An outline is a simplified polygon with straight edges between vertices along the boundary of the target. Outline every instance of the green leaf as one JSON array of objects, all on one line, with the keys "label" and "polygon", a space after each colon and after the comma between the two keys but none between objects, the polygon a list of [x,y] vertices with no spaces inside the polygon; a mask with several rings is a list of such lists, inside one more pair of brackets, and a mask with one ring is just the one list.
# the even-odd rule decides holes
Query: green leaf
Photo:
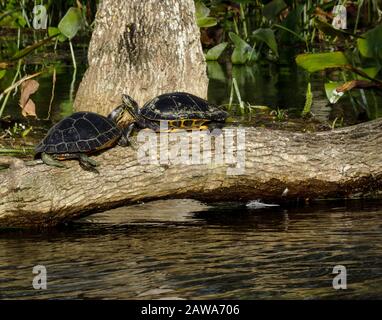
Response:
[{"label": "green leaf", "polygon": [[263,8],[263,15],[269,20],[275,20],[280,12],[286,8],[287,6],[287,4],[282,0],[273,0],[265,5]]},{"label": "green leaf", "polygon": [[207,8],[203,2],[197,1],[195,4],[195,14],[197,19],[202,18],[208,17],[210,12],[210,9],[208,7]]},{"label": "green leaf", "polygon": [[326,95],[328,99],[331,104],[335,104],[344,94],[344,92],[338,92],[337,93],[336,88],[342,85],[344,83],[336,82],[328,82],[324,84],[325,88]]},{"label": "green leaf", "polygon": [[247,55],[242,52],[241,51],[240,49],[235,47],[232,54],[231,59],[231,60],[233,64],[245,64],[247,61],[248,60]]},{"label": "green leaf", "polygon": [[347,59],[343,52],[337,51],[338,52],[318,53],[311,54],[309,53],[305,54],[301,54],[296,57],[296,63],[301,67],[305,69],[311,73],[329,68],[333,68],[342,67],[345,65],[349,64]]},{"label": "green leaf", "polygon": [[236,34],[230,31],[229,36],[230,38],[234,44],[235,47],[231,57],[232,63],[237,64],[244,64],[248,61],[257,59],[257,56],[253,49],[247,42],[242,39]]},{"label": "green leaf", "polygon": [[21,132],[21,136],[24,138],[30,133],[33,128],[31,125],[30,127],[29,127]]},{"label": "green leaf", "polygon": [[314,21],[314,25],[321,31],[327,35],[333,37],[338,37],[344,39],[349,38],[349,36],[357,37],[357,35],[355,35],[349,32],[334,28],[331,24],[328,23],[317,18],[315,18]]},{"label": "green leaf", "polygon": [[[375,78],[381,69],[381,67],[379,66],[373,66],[375,67],[361,68],[361,70],[371,78]],[[366,78],[365,78],[359,75],[357,75],[357,79],[367,80],[371,80]]]},{"label": "green leaf", "polygon": [[76,34],[82,25],[82,17],[81,10],[78,8],[71,7],[67,12],[63,18],[61,20],[58,25],[58,28],[62,34],[66,36],[69,40],[73,38]]},{"label": "green leaf", "polygon": [[239,36],[235,33],[234,32],[230,32],[229,35],[230,38],[234,44],[235,47],[242,47],[244,48],[248,46],[250,47],[248,43],[245,41]]},{"label": "green leaf", "polygon": [[357,41],[357,45],[360,52],[362,56],[369,58],[382,59],[382,25],[380,25],[370,30],[362,35],[363,38],[359,38]]},{"label": "green leaf", "polygon": [[197,24],[199,28],[206,28],[214,26],[217,24],[217,19],[213,17],[209,17],[210,9],[206,7],[204,3],[199,1],[195,3],[195,13],[197,21]]},{"label": "green leaf", "polygon": [[12,9],[10,7],[10,10],[6,11],[0,11],[0,18],[1,26],[5,26],[7,27],[14,28],[25,27],[27,23],[25,19],[22,14],[21,9],[17,8],[14,8],[14,5],[11,5]]},{"label": "green leaf", "polygon": [[52,36],[57,36],[57,39],[61,42],[63,42],[67,40],[67,37],[61,33],[59,29],[55,27],[48,27],[48,35],[54,37]]},{"label": "green leaf", "polygon": [[260,28],[253,32],[253,34],[254,38],[261,41],[265,42],[268,47],[273,51],[276,56],[278,56],[278,49],[275,37],[274,32],[272,29],[268,28]]},{"label": "green leaf", "polygon": [[221,43],[208,50],[206,54],[206,60],[218,60],[218,59],[227,46],[228,44],[228,42],[225,42]]},{"label": "green leaf", "polygon": [[62,33],[60,31],[58,28],[54,27],[48,27],[48,35],[51,36],[56,36]]},{"label": "green leaf", "polygon": [[225,82],[227,78],[222,67],[222,65],[215,61],[208,61],[207,64],[207,70],[209,79],[219,80],[220,81],[224,83]]},{"label": "green leaf", "polygon": [[216,18],[210,17],[205,17],[197,19],[197,24],[199,28],[206,28],[214,26],[218,23],[217,22]]},{"label": "green leaf", "polygon": [[248,57],[248,52],[249,48],[252,49],[249,45],[248,43],[243,40],[236,34],[230,31],[229,36],[230,38],[234,44],[234,50],[232,54],[232,62],[235,64],[243,64],[247,61]]},{"label": "green leaf", "polygon": [[6,72],[6,70],[0,70],[0,79],[1,79],[5,76]]}]

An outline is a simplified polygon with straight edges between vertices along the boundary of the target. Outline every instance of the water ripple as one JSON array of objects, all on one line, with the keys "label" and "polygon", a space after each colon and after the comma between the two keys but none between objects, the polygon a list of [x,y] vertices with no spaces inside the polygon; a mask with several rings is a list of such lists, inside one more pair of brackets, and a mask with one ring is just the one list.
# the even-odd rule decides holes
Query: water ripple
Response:
[{"label": "water ripple", "polygon": [[[148,204],[116,209],[84,219],[69,226],[47,234],[25,233],[0,233],[0,298],[12,299],[29,298],[35,299],[44,298],[65,299],[70,298],[139,299],[171,297],[181,299],[252,299],[376,298],[382,298],[382,203],[347,204],[340,207],[325,203],[317,207],[299,208],[269,208],[258,211],[251,210],[240,204],[209,206],[190,200],[160,201]],[[48,290],[35,291],[32,287],[32,267],[38,264],[46,266],[48,274]],[[348,289],[339,291],[332,289],[333,269],[334,265],[345,265],[348,272]]]}]

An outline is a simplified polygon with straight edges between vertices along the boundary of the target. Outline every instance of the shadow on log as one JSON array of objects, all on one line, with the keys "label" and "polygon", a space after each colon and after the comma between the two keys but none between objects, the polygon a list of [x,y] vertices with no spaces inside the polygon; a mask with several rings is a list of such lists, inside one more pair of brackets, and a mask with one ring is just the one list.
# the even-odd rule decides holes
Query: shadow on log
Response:
[{"label": "shadow on log", "polygon": [[[21,165],[19,161],[8,169],[0,172],[0,227],[43,227],[52,226],[75,219],[81,216],[117,206],[143,201],[165,198],[190,198],[206,201],[265,199],[279,200],[283,199],[339,197],[359,197],[379,195],[382,188],[382,156],[380,149],[382,142],[382,119],[328,132],[310,133],[296,133],[260,128],[242,128],[245,132],[245,143],[237,154],[245,160],[244,172],[240,175],[228,175],[227,171],[233,164],[226,164],[141,164],[137,157],[137,151],[132,148],[115,147],[94,157],[100,164],[100,175],[82,170],[77,161],[67,161],[68,169],[55,168],[40,164],[31,166]],[[238,128],[226,128],[223,135],[224,139],[236,133]],[[211,153],[213,158],[216,152],[212,146]]]}]

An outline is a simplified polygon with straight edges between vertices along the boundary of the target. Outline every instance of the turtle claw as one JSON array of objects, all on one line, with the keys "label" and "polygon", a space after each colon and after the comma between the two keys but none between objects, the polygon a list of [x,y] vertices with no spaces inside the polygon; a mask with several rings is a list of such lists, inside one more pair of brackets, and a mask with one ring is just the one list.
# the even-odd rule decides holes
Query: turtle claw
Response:
[{"label": "turtle claw", "polygon": [[90,158],[87,155],[83,154],[79,154],[79,157],[78,157],[80,165],[84,170],[93,172],[99,174],[99,171],[94,167],[98,166],[98,163],[94,160]]},{"label": "turtle claw", "polygon": [[80,162],[80,164],[81,168],[87,171],[92,172],[98,174],[100,174],[100,172],[93,166]]},{"label": "turtle claw", "polygon": [[41,156],[42,162],[49,166],[52,166],[67,169],[68,167],[64,164],[61,162],[54,159],[49,155],[45,153],[42,153]]},{"label": "turtle claw", "polygon": [[97,167],[98,165],[98,163],[94,160],[90,158],[87,159],[87,160],[90,165],[94,167]]}]

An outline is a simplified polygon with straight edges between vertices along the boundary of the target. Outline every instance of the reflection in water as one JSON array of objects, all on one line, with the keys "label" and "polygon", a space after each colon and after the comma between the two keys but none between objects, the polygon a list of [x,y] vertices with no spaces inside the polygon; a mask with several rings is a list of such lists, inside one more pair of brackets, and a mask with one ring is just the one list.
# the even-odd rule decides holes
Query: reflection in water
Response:
[{"label": "reflection in water", "polygon": [[265,105],[274,108],[278,107],[283,108],[287,107],[292,113],[300,114],[304,105],[305,101],[306,86],[308,81],[305,72],[297,72],[297,66],[282,67],[278,70],[272,64],[267,67],[262,67],[258,65],[248,66],[239,66],[223,65],[216,62],[208,62],[208,75],[210,80],[209,87],[209,101],[219,104],[228,103],[230,95],[232,82],[232,78],[235,78],[239,88],[242,100],[257,105]]},{"label": "reflection in water", "polygon": [[[209,207],[192,200],[173,200],[156,202],[113,210],[81,220],[68,227],[46,234],[0,233],[0,298],[128,298],[135,299],[158,298],[222,299],[231,298],[241,299],[270,298],[378,298],[382,296],[382,244],[381,203],[342,207],[292,208],[273,207],[260,210],[250,210],[243,204],[226,204]],[[46,265],[48,275],[48,289],[44,291],[32,290],[32,267],[38,264]],[[348,272],[348,289],[340,291],[332,290],[332,270],[335,265],[345,265]]]},{"label": "reflection in water", "polygon": [[[309,75],[292,63],[294,54],[289,53],[281,59],[280,64],[257,64],[249,66],[245,65],[241,66],[228,64],[224,65],[216,62],[208,62],[209,91],[208,95],[209,101],[219,104],[228,104],[232,86],[232,79],[235,78],[239,88],[241,99],[246,103],[269,106],[273,109],[287,109],[290,118],[299,118],[305,104],[307,85],[309,81],[312,87],[313,101],[311,108],[314,118],[324,123],[342,119],[345,126],[377,118],[382,116],[381,97],[372,93],[366,93],[368,103],[361,108],[362,102],[355,103],[354,97],[344,96],[334,105],[329,104],[324,88],[325,78],[320,73]],[[238,103],[235,94],[233,102]]]}]

